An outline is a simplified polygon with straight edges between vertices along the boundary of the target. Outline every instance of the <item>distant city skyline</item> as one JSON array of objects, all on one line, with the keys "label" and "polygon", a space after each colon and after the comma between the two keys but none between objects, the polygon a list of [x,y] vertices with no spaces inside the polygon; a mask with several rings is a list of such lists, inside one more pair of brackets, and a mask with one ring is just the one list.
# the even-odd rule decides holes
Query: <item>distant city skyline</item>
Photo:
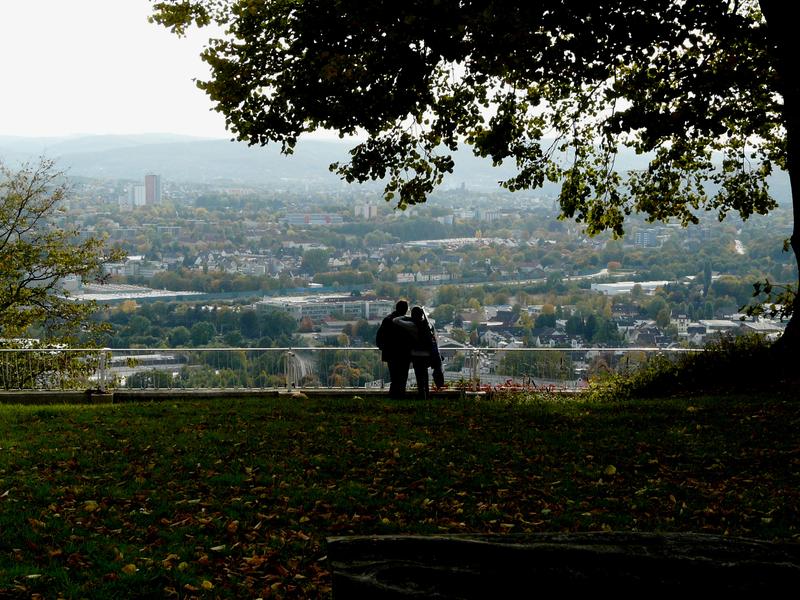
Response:
[{"label": "distant city skyline", "polygon": [[195,31],[180,39],[163,27],[147,22],[152,3],[145,0],[4,0],[0,4],[0,51],[3,57],[3,95],[0,101],[0,135],[40,137],[82,134],[131,134],[163,132],[214,138],[231,137],[225,130],[223,116],[211,110],[213,104],[195,85],[193,78],[205,78],[209,71],[198,55],[209,35],[209,30]]}]

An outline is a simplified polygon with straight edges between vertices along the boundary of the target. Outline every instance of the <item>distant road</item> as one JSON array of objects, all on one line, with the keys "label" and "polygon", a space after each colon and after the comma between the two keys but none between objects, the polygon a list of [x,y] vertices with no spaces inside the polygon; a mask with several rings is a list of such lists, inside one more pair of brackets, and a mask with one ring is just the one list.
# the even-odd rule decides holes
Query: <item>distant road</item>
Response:
[{"label": "distant road", "polygon": [[[438,287],[442,285],[457,285],[463,287],[475,287],[485,285],[501,285],[505,284],[522,285],[527,285],[543,283],[547,281],[548,277],[538,277],[540,278],[520,279],[507,279],[492,281],[486,281],[463,283],[456,281],[432,282],[426,282],[417,284],[427,287]],[[614,277],[617,275],[612,275],[606,267],[595,273],[582,275],[566,276],[561,281],[571,281],[590,280],[605,277]],[[631,272],[626,272],[623,274],[619,274],[618,277],[630,277],[636,274]]]}]

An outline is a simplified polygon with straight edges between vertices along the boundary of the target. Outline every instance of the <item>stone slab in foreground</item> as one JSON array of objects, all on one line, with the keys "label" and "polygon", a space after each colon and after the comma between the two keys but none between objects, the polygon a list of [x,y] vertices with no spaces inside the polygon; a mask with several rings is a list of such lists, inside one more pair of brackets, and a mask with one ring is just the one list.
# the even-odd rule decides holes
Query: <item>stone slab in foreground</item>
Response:
[{"label": "stone slab in foreground", "polygon": [[685,533],[661,534],[639,533],[574,533],[562,534],[412,536],[361,536],[328,538],[328,555],[333,574],[333,590],[335,599],[392,599],[423,598],[456,599],[517,597],[544,597],[548,594],[585,593],[598,598],[605,594],[658,594],[682,592],[702,593],[739,592],[776,594],[800,588],[800,545]]}]

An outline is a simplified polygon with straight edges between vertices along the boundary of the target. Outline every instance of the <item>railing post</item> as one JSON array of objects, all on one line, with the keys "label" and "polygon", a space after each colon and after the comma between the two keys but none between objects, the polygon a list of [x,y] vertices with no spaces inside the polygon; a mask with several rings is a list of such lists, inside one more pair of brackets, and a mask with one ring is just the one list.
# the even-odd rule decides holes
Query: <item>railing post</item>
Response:
[{"label": "railing post", "polygon": [[286,352],[285,359],[285,376],[286,386],[287,390],[292,388],[293,384],[293,379],[292,375],[294,354],[290,349]]},{"label": "railing post", "polygon": [[98,369],[99,369],[98,377],[99,381],[99,391],[102,393],[106,393],[107,389],[107,374],[106,363],[107,353],[111,351],[107,348],[103,348],[100,353]]},{"label": "railing post", "polygon": [[472,391],[477,391],[479,388],[479,353],[477,349],[471,346],[470,351],[471,371]]}]

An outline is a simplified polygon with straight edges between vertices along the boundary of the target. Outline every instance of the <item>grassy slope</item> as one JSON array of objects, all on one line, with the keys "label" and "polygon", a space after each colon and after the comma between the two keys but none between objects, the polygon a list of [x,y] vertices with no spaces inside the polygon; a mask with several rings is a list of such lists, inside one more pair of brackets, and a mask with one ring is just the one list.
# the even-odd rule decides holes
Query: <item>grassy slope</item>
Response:
[{"label": "grassy slope", "polygon": [[797,540],[800,509],[800,410],[797,401],[779,398],[708,397],[601,404],[575,401],[393,403],[368,400],[256,400],[75,407],[0,407],[0,594],[109,598],[153,596],[258,597],[324,596],[329,590],[324,538],[329,535],[410,532],[507,532],[620,530],[709,532],[770,539]]}]

